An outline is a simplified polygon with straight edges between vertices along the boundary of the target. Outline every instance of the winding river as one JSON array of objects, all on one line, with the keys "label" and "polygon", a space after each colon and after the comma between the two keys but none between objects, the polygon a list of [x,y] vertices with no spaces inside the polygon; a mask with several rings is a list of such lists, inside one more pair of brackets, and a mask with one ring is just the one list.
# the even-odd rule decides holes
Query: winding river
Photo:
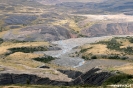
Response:
[{"label": "winding river", "polygon": [[81,45],[87,44],[94,43],[101,40],[114,37],[125,37],[130,35],[116,35],[114,36],[106,36],[100,37],[84,38],[73,38],[65,40],[53,41],[52,44],[56,44],[57,46],[61,48],[61,50],[49,51],[42,52],[40,53],[45,53],[45,54],[50,56],[59,58],[60,59],[56,59],[51,62],[52,63],[56,64],[60,66],[70,67],[74,68],[78,68],[82,67],[86,65],[86,63],[88,63],[91,61],[86,61],[83,59],[79,57],[71,57],[68,55],[75,52],[75,49],[74,48],[78,46],[83,46]]}]

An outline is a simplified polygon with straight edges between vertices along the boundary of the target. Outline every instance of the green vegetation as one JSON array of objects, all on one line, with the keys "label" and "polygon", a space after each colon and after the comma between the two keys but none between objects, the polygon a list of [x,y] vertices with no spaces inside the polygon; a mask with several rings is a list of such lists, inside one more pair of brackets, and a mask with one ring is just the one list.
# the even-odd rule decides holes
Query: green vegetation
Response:
[{"label": "green vegetation", "polygon": [[0,43],[1,45],[4,41],[4,40],[0,38]]},{"label": "green vegetation", "polygon": [[97,59],[97,56],[95,55],[90,58],[92,59]]},{"label": "green vegetation", "polygon": [[99,58],[95,55],[90,56],[92,57],[86,56],[82,55],[84,56],[81,57],[85,60],[95,59]]},{"label": "green vegetation", "polygon": [[126,48],[121,49],[127,54],[133,54],[133,47],[128,47]]},{"label": "green vegetation", "polygon": [[117,38],[112,38],[111,40],[107,41],[101,41],[96,44],[103,44],[107,45],[107,48],[113,50],[120,50],[120,48],[121,44],[115,39]]},{"label": "green vegetation", "polygon": [[[82,49],[78,52],[82,53],[82,58],[86,60],[101,58],[104,59],[111,59],[124,60],[131,59],[126,55],[133,55],[133,48],[131,44],[131,46],[129,45],[133,42],[133,38],[131,37],[124,37],[126,38],[120,37],[116,37],[109,40],[101,41],[100,41],[96,43],[92,43],[94,44],[98,45],[96,44],[101,44],[106,45],[106,48],[110,50],[115,50],[114,52],[120,52],[119,54],[111,53],[113,51],[110,51],[110,54],[109,52],[106,54],[102,53],[104,54],[101,53],[101,55],[99,54],[93,54],[92,52],[92,55],[90,51],[90,54],[88,51],[88,54],[86,54],[89,49],[93,49],[93,47],[87,48],[80,48]],[[123,48],[120,46],[124,46]],[[99,50],[98,53],[100,53]]]},{"label": "green vegetation", "polygon": [[[24,43],[29,41],[21,41],[13,39],[9,40],[6,42],[18,43]],[[35,41],[31,41],[29,42],[33,42]]]},{"label": "green vegetation", "polygon": [[118,55],[110,55],[106,57],[109,59],[116,59],[125,60],[129,58],[127,57],[121,57]]},{"label": "green vegetation", "polygon": [[86,35],[80,34],[79,33],[78,37],[88,37]]},{"label": "green vegetation", "polygon": [[51,56],[45,56],[47,57],[43,57],[33,58],[34,60],[42,62],[47,63],[55,59],[56,58],[54,58]]},{"label": "green vegetation", "polygon": [[107,85],[118,84],[132,84],[133,82],[133,75],[124,74],[120,73],[120,74],[113,76],[106,80],[103,84],[103,85]]},{"label": "green vegetation", "polygon": [[30,46],[32,47],[22,47],[12,48],[8,49],[12,52],[11,53],[19,52],[28,53],[33,53],[35,51],[46,51],[47,49],[47,47],[43,46],[34,47]]},{"label": "green vegetation", "polygon": [[83,56],[81,57],[85,60],[89,60],[90,58],[87,56]]},{"label": "green vegetation", "polygon": [[91,47],[86,49],[82,49],[81,48],[80,53],[83,53],[92,48],[94,47]]},{"label": "green vegetation", "polygon": [[[106,44],[108,49],[120,51],[122,51],[127,54],[133,54],[133,47],[127,46],[129,47],[123,48],[121,48],[119,47],[123,45],[119,43],[121,42],[118,42],[117,39],[120,39],[121,39],[121,36],[120,38],[119,37],[115,37],[115,38],[110,39],[112,40],[106,41],[101,41],[96,44]],[[127,38],[122,38],[123,39],[127,39],[130,43],[133,43],[133,38],[131,37],[125,37]]]}]

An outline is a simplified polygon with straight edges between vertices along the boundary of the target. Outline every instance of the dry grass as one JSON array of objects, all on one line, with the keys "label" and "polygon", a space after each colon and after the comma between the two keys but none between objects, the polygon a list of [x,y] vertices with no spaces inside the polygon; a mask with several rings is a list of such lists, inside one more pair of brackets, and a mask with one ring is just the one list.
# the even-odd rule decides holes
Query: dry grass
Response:
[{"label": "dry grass", "polygon": [[74,31],[78,32],[82,29],[80,28],[79,28],[77,23],[74,22],[76,21],[69,19],[65,19],[67,20],[60,20],[59,22],[59,20],[51,24],[56,25],[60,25],[69,24],[70,29],[74,30]]},{"label": "dry grass", "polygon": [[54,25],[63,25],[69,22],[67,21],[69,20],[58,20],[58,21],[51,23]]},{"label": "dry grass", "polygon": [[[103,44],[93,44],[93,45],[91,45],[89,44],[89,45],[86,45],[82,47],[82,49],[87,49],[87,48],[91,48],[91,49],[88,49],[86,52],[83,53],[83,55],[93,54],[91,55],[120,54],[120,52],[114,50],[109,50],[109,49],[108,50],[106,45],[103,45]],[[91,47],[92,47],[92,48]]]},{"label": "dry grass", "polygon": [[[81,47],[83,49],[91,48],[81,54],[85,55],[89,54],[96,55],[111,55],[116,54],[120,55],[127,54],[122,51],[120,51],[108,49],[106,44],[87,44]],[[118,43],[119,42],[121,44],[123,44],[119,47],[122,48],[127,48],[128,46],[132,47],[133,45],[133,43],[130,43],[128,39],[124,38],[118,38],[120,39],[116,39]],[[105,41],[109,41],[112,39],[105,39],[107,40],[103,40]],[[132,56],[131,54],[130,56]]]},{"label": "dry grass", "polygon": [[115,70],[118,70],[124,73],[128,74],[133,75],[133,64],[131,62],[130,64],[123,65],[123,66],[114,67],[111,69]]},{"label": "dry grass", "polygon": [[[83,49],[88,49],[86,51],[82,53],[83,56],[92,55],[108,55],[106,56],[111,55],[115,55],[126,56],[124,55],[131,57],[133,57],[133,55],[129,55],[123,52],[124,51],[111,50],[107,48],[107,45],[101,44],[87,44],[81,47]],[[112,67],[107,68],[107,70],[113,71],[111,70],[116,70],[120,71],[124,73],[133,75],[133,63],[130,63],[122,66]],[[118,41],[118,42],[122,44],[123,45],[119,48],[125,48],[129,46],[133,47],[133,43],[130,43],[128,39],[124,38],[120,38],[116,40]],[[102,57],[97,57],[100,59],[102,59]],[[107,41],[106,39],[105,41]]]},{"label": "dry grass", "polygon": [[8,56],[3,59],[0,59],[0,64],[7,67],[13,68],[17,70],[23,70],[29,68],[35,68],[41,65],[42,64],[31,59],[33,58],[40,57],[38,56],[42,56],[44,55],[39,55],[31,53],[27,53],[17,52]]},{"label": "dry grass", "polygon": [[79,27],[73,20],[69,20],[69,27],[73,30],[77,32],[78,32],[82,29],[80,28]]},{"label": "dry grass", "polygon": [[17,43],[9,42],[5,42],[1,44],[0,47],[0,57],[1,55],[0,60],[0,64],[7,67],[16,69],[17,70],[23,70],[29,68],[35,68],[41,65],[41,63],[33,60],[31,59],[34,58],[38,57],[43,56],[42,54],[38,55],[40,54],[26,53],[18,52],[11,54],[6,57],[6,56],[3,55],[6,53],[7,53],[9,48],[22,47],[29,47],[34,46],[32,47],[43,46],[47,46],[50,44],[46,42],[31,42]]},{"label": "dry grass", "polygon": [[5,34],[9,31],[2,31],[4,32],[0,32],[0,37],[1,39],[4,35]]}]

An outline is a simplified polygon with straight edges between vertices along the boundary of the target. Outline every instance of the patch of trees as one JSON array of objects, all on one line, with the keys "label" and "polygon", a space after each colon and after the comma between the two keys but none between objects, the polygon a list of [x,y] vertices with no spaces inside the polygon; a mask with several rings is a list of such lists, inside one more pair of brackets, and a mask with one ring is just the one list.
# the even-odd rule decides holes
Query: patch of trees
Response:
[{"label": "patch of trees", "polygon": [[109,41],[100,41],[96,44],[103,44],[107,45],[107,48],[113,50],[120,50],[120,48],[121,44],[114,38],[113,38]]},{"label": "patch of trees", "polygon": [[47,63],[53,60],[54,60],[56,59],[51,56],[47,56],[45,57],[41,57],[33,58],[34,60],[42,62]]},{"label": "patch of trees", "polygon": [[90,56],[84,56],[83,54],[82,58],[85,60],[96,59],[97,59],[99,58],[95,55],[93,55],[89,57]]},{"label": "patch of trees", "polygon": [[[129,47],[131,46],[124,48],[120,48],[121,44],[116,40],[119,38],[114,38],[109,41],[101,41],[97,43],[100,44],[106,44],[108,49],[120,51],[122,51],[127,54],[133,54],[133,47]],[[133,43],[133,38],[129,37],[125,38],[128,39],[130,43]]]},{"label": "patch of trees", "polygon": [[110,55],[84,55],[81,57],[85,60],[98,59],[98,58],[107,59],[111,59],[124,60],[128,59],[128,57],[126,56],[121,56],[117,54],[114,54]]},{"label": "patch of trees", "polygon": [[110,59],[117,59],[124,60],[128,59],[128,57],[116,55],[108,55],[107,58]]},{"label": "patch of trees", "polygon": [[43,46],[40,46],[36,47],[19,47],[7,49],[11,51],[11,53],[19,52],[28,53],[33,53],[35,51],[47,51],[47,47]]},{"label": "patch of trees", "polygon": [[133,43],[133,38],[130,37],[129,40],[130,43]]},{"label": "patch of trees", "polygon": [[0,43],[1,45],[4,41],[4,40],[0,38]]},{"label": "patch of trees", "polygon": [[83,53],[92,48],[94,47],[90,47],[90,48],[81,49],[80,52],[81,53]]}]

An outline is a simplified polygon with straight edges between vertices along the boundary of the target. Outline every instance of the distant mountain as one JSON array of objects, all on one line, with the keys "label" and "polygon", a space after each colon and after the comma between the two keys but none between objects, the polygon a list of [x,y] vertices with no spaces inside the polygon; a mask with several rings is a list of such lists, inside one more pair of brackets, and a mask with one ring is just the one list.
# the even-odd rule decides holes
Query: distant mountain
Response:
[{"label": "distant mountain", "polygon": [[105,13],[103,14],[108,13],[122,13],[129,14],[133,14],[133,0],[104,0],[98,3],[92,2],[82,3],[84,2],[77,2],[79,3],[75,2],[66,2],[55,5],[59,7],[61,6],[64,7],[68,9],[72,9],[76,10],[75,13],[86,14],[91,14],[95,13],[93,14],[102,13],[102,14]]},{"label": "distant mountain", "polygon": [[83,3],[90,2],[101,2],[106,0],[35,0],[43,4],[50,4],[50,5],[63,3],[66,2],[85,2]]}]

